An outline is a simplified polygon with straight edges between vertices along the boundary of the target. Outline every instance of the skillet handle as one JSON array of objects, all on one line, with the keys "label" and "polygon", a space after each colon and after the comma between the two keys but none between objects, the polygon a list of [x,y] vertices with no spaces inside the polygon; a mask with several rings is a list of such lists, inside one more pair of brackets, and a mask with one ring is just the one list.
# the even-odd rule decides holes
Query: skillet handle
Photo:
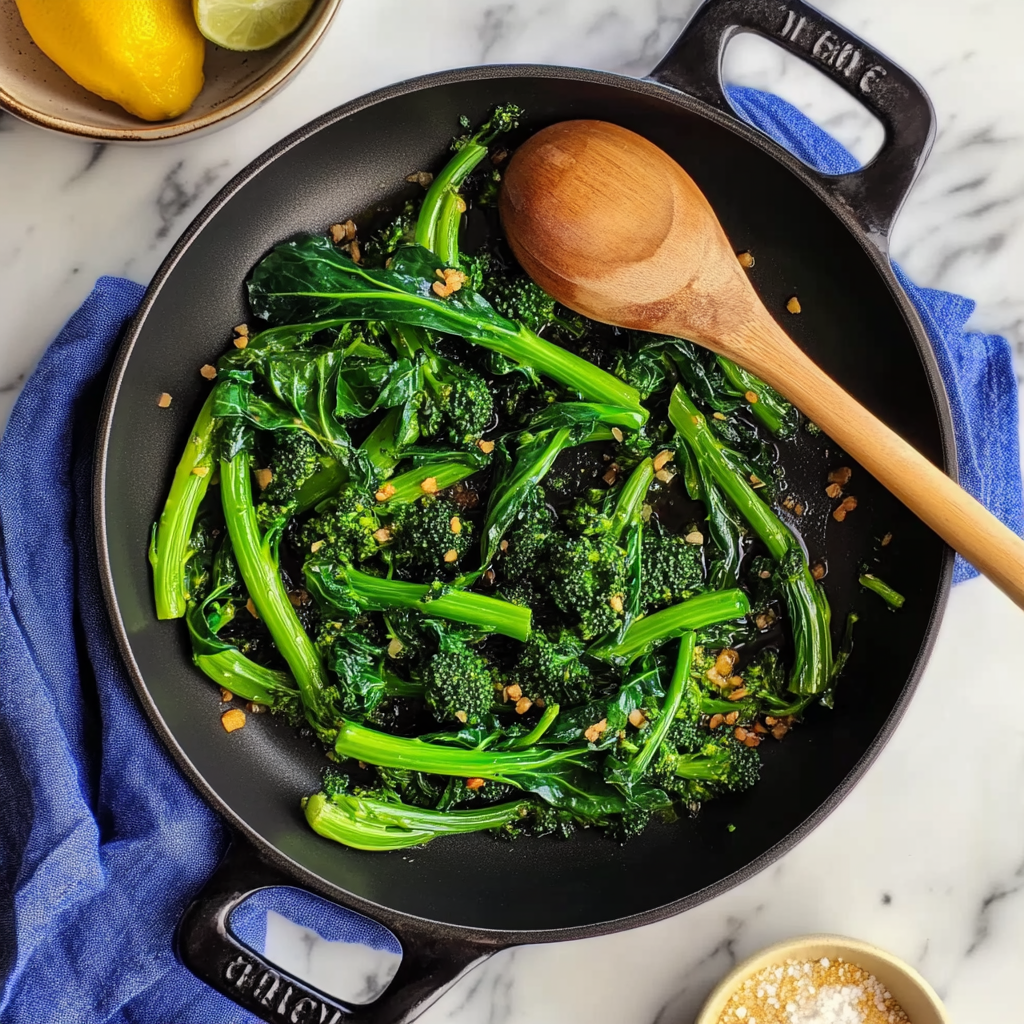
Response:
[{"label": "skillet handle", "polygon": [[817,68],[872,111],[885,127],[885,140],[878,154],[860,170],[844,175],[825,175],[812,170],[823,188],[842,204],[876,244],[884,250],[889,230],[931,147],[934,134],[934,110],[924,90],[907,72],[802,0],[704,0],[671,49],[649,76],[655,81],[679,89],[734,117],[722,83],[722,60],[727,43],[737,32],[752,31],[770,40]]},{"label": "skillet handle", "polygon": [[201,980],[269,1024],[403,1024],[416,1018],[454,983],[501,948],[460,938],[428,922],[389,914],[377,916],[397,938],[403,950],[401,965],[385,992],[371,1004],[348,1006],[276,967],[261,954],[242,944],[227,928],[231,911],[258,890],[275,886],[295,887],[294,880],[263,860],[251,844],[236,836],[214,875],[183,915],[176,934],[177,957]]}]

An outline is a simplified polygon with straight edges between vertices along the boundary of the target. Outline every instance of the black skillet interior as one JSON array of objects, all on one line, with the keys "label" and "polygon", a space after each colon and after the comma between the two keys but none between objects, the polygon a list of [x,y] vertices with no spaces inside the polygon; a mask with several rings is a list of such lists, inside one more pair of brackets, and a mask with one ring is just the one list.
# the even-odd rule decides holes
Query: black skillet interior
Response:
[{"label": "black skillet interior", "polygon": [[[948,585],[951,556],[938,539],[856,465],[850,488],[860,505],[843,524],[833,521],[823,490],[828,470],[848,462],[829,440],[804,434],[780,450],[790,490],[807,508],[797,523],[813,560],[824,559],[836,633],[851,609],[860,614],[856,647],[832,711],[818,708],[781,744],[767,746],[763,782],[746,795],[710,805],[694,819],[656,827],[623,847],[593,833],[498,844],[481,835],[439,840],[414,855],[359,853],[313,835],[302,819],[298,798],[317,787],[323,754],[270,716],[251,717],[245,729],[228,736],[221,730],[213,687],[193,666],[183,624],[155,621],[145,549],[172,471],[207,386],[196,370],[221,352],[234,325],[248,318],[242,285],[252,265],[275,242],[300,232],[314,231],[402,194],[409,172],[438,167],[461,114],[476,122],[497,102],[516,101],[529,112],[522,134],[567,118],[600,118],[621,124],[653,140],[682,163],[707,195],[737,250],[749,249],[757,257],[751,278],[770,310],[783,319],[786,298],[798,293],[804,312],[784,324],[823,368],[934,461],[949,464],[948,417],[923,336],[894,295],[895,285],[824,198],[747,130],[738,130],[700,104],[655,84],[563,69],[493,68],[458,72],[387,90],[313,125],[227,187],[175,249],[150,291],[111,383],[105,449],[100,450],[99,514],[108,555],[110,592],[137,687],[155,725],[207,799],[295,879],[364,910],[378,907],[451,925],[509,933],[502,941],[596,932],[682,908],[754,872],[816,824],[845,792],[852,773],[874,756],[909,697]],[[898,616],[857,586],[856,577],[866,563],[908,597]],[[175,397],[170,410],[158,409],[155,398],[165,390]],[[882,550],[877,540],[889,532],[893,542]]]}]

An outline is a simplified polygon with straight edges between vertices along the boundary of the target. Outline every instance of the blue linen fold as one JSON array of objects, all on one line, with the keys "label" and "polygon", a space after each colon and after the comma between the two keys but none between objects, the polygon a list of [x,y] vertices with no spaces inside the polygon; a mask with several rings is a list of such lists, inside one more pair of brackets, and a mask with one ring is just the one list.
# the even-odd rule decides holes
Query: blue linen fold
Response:
[{"label": "blue linen fold", "polygon": [[[197,981],[172,955],[172,936],[178,917],[213,869],[227,841],[224,826],[186,781],[149,726],[136,701],[107,620],[96,565],[91,502],[92,447],[98,398],[116,342],[143,295],[141,285],[105,276],[49,347],[21,394],[0,445],[0,914],[0,1018],[7,1024],[225,1024],[256,1019]],[[963,331],[974,303],[958,296],[915,286],[896,268],[932,339],[953,410],[963,484],[1019,534],[1022,523],[1016,384],[1005,339]],[[753,89],[732,89],[730,98],[742,115],[821,170],[848,171],[857,165],[843,148],[789,104]],[[957,580],[974,573],[961,562]]]}]

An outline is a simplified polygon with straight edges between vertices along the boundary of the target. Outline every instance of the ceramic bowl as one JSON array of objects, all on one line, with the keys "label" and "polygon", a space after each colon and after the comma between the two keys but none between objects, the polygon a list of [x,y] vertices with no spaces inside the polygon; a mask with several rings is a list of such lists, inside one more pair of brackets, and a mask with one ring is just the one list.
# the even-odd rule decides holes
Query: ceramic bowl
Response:
[{"label": "ceramic bowl", "polygon": [[951,1020],[938,996],[926,980],[912,967],[893,955],[871,944],[846,937],[829,935],[811,935],[783,941],[764,949],[736,966],[716,987],[707,999],[694,1024],[718,1024],[719,1017],[732,995],[747,977],[772,964],[784,964],[788,960],[816,960],[826,957],[833,960],[840,958],[870,972],[893,996],[907,1015],[911,1024],[951,1024]]},{"label": "ceramic bowl", "polygon": [[312,53],[340,5],[342,0],[318,0],[297,32],[270,49],[247,53],[227,51],[207,42],[204,67],[205,85],[190,109],[178,118],[162,122],[146,122],[79,86],[37,48],[22,23],[15,0],[0,0],[0,107],[28,121],[47,128],[96,140],[137,142],[174,139],[214,127],[251,110],[283,85]]}]

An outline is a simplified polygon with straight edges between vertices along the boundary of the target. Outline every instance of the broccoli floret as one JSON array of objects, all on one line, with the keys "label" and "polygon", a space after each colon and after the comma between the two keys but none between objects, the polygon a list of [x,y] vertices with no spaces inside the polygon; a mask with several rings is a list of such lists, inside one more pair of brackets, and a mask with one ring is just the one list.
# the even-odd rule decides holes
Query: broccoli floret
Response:
[{"label": "broccoli floret", "polygon": [[620,816],[612,822],[609,828],[610,834],[621,843],[640,835],[649,824],[652,818],[652,813],[647,807],[632,803],[626,805],[625,809]]},{"label": "broccoli floret", "polygon": [[585,329],[581,319],[572,314],[563,315],[555,299],[544,291],[527,276],[502,277],[495,275],[484,286],[485,295],[498,312],[510,319],[517,320],[535,333],[539,333],[550,327],[554,326],[574,337],[579,337]]},{"label": "broccoli floret", "polygon": [[388,558],[396,568],[425,573],[435,573],[441,570],[455,571],[459,561],[470,547],[473,533],[472,524],[461,515],[457,507],[446,499],[427,496],[416,502],[395,506],[387,530],[390,536],[385,549]]},{"label": "broccoli floret", "polygon": [[535,836],[556,835],[564,839],[569,839],[577,831],[577,825],[571,813],[551,806],[545,803],[538,802],[531,805],[529,815],[523,822]]},{"label": "broccoli floret", "polygon": [[582,660],[584,645],[569,632],[564,631],[560,639],[554,642],[535,630],[518,655],[513,675],[526,694],[541,697],[548,703],[556,703],[566,708],[588,700],[592,680],[590,670]]},{"label": "broccoli floret", "polygon": [[266,469],[257,472],[257,479],[261,489],[256,505],[257,518],[264,531],[273,524],[283,524],[295,511],[298,505],[297,496],[301,485],[321,468],[316,445],[305,432],[298,430],[282,430],[271,433],[272,444],[268,454]]},{"label": "broccoli floret", "polygon": [[465,133],[454,139],[451,145],[452,150],[457,153],[472,145],[486,147],[495,141],[498,136],[517,128],[524,112],[522,108],[513,103],[496,105],[488,119],[473,132],[471,120],[465,115],[460,116],[459,122]]},{"label": "broccoli floret", "polygon": [[466,724],[476,724],[488,713],[495,696],[495,687],[488,662],[459,635],[446,635],[441,636],[437,652],[424,667],[423,680],[427,702],[438,721],[442,723],[456,721]]},{"label": "broccoli floret", "polygon": [[473,371],[444,360],[444,374],[425,368],[424,372],[431,386],[433,400],[448,426],[449,439],[455,443],[470,443],[479,438],[492,424],[494,416],[493,397],[485,379]]},{"label": "broccoli floret", "polygon": [[299,530],[299,538],[305,552],[314,552],[321,559],[328,558],[350,564],[367,560],[375,556],[379,550],[378,539],[374,536],[380,528],[374,500],[357,488],[349,486],[319,509]]},{"label": "broccoli floret", "polygon": [[625,559],[622,550],[608,539],[585,537],[566,537],[562,543],[552,548],[548,586],[551,598],[561,610],[575,617],[583,639],[592,639],[617,629],[623,621],[623,596],[626,590]]},{"label": "broccoli floret", "polygon": [[697,803],[731,792],[741,792],[756,784],[760,773],[760,757],[755,748],[746,746],[725,731],[711,735],[700,749],[693,753],[683,753],[666,746],[659,760],[650,773],[650,781],[668,793],[678,797],[689,803]]},{"label": "broccoli floret", "polygon": [[592,503],[581,499],[575,502],[572,506],[561,513],[560,522],[567,531],[580,536],[599,536],[608,532],[612,528],[611,508],[605,507],[607,502]]},{"label": "broccoli floret", "polygon": [[701,546],[688,543],[680,536],[661,534],[651,529],[644,533],[642,554],[643,574],[643,596],[648,608],[658,608],[684,600],[703,590],[703,571]]},{"label": "broccoli floret", "polygon": [[523,503],[527,508],[519,525],[507,534],[507,545],[499,561],[499,566],[505,579],[517,583],[536,579],[547,562],[552,539],[556,535],[557,525],[555,515],[543,503],[542,495]]},{"label": "broccoli floret", "polygon": [[380,265],[399,245],[410,244],[413,240],[417,216],[414,202],[408,201],[396,217],[372,233],[362,243],[362,252],[364,261]]}]

